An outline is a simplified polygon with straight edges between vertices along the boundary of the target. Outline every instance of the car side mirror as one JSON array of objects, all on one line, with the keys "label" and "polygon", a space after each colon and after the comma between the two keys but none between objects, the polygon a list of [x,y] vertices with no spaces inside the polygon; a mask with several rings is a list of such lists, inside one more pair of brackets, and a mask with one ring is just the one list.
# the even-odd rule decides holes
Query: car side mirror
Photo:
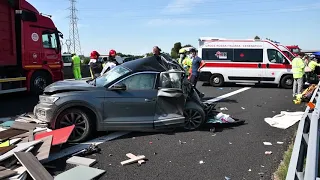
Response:
[{"label": "car side mirror", "polygon": [[119,83],[117,84],[112,87],[111,86],[111,90],[126,90],[127,88],[125,84],[123,83]]}]

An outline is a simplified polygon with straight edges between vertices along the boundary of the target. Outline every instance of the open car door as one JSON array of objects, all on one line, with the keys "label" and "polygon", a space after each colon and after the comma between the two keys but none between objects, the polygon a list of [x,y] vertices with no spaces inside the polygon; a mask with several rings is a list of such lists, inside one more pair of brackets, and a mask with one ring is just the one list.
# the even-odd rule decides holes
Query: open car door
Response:
[{"label": "open car door", "polygon": [[185,118],[183,114],[184,107],[186,102],[186,97],[183,92],[182,87],[182,82],[184,75],[184,71],[168,71],[160,73],[159,87],[157,95],[156,110],[154,124],[155,129],[166,129],[170,128],[183,127],[184,125]]}]

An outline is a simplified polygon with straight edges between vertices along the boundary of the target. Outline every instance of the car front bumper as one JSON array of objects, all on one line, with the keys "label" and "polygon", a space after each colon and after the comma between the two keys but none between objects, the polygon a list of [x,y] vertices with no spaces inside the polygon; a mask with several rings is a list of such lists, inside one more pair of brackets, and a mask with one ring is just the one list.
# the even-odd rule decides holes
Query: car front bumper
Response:
[{"label": "car front bumper", "polygon": [[51,127],[51,125],[55,118],[55,111],[57,110],[57,106],[54,104],[38,103],[34,108],[33,113],[35,117],[39,120],[49,124]]}]

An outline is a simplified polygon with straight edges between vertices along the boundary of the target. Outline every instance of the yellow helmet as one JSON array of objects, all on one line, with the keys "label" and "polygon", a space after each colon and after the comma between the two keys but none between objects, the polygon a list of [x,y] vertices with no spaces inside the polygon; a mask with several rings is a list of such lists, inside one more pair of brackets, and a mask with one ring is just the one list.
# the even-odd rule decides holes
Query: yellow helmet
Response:
[{"label": "yellow helmet", "polygon": [[183,54],[187,52],[185,48],[183,48],[179,50],[179,54]]}]

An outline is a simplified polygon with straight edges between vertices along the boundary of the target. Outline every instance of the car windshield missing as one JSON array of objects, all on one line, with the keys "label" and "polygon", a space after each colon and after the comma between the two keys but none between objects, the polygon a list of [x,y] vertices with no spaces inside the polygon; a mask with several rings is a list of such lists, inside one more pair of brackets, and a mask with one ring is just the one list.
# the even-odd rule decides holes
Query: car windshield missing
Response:
[{"label": "car windshield missing", "polygon": [[97,87],[102,87],[106,85],[120,77],[130,72],[130,70],[122,66],[116,66],[109,71],[103,75],[97,78],[95,83]]}]

